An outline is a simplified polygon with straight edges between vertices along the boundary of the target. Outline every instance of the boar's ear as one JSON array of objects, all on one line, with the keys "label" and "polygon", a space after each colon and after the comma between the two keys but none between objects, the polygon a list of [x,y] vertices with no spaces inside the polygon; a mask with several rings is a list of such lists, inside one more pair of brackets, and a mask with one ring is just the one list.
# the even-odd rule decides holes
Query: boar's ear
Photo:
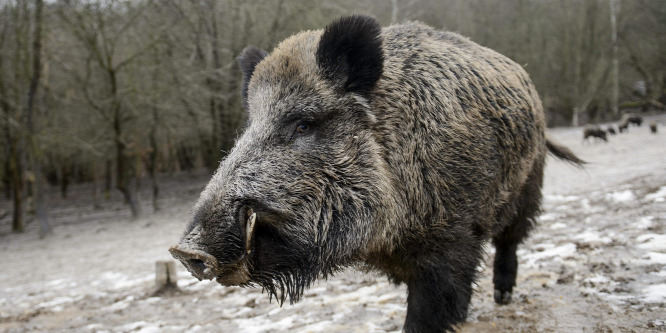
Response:
[{"label": "boar's ear", "polygon": [[381,28],[376,19],[368,16],[351,16],[341,18],[326,27],[320,40],[316,55],[318,65],[322,71],[324,78],[329,81],[335,86],[341,87],[345,92],[353,92],[365,95],[372,89],[382,73],[384,60],[382,48]]},{"label": "boar's ear", "polygon": [[269,54],[263,50],[253,46],[247,46],[242,52],[238,58],[240,68],[243,74],[243,81],[242,88],[241,92],[243,101],[243,105],[246,110],[248,110],[247,99],[248,88],[250,80],[257,64],[258,64]]}]

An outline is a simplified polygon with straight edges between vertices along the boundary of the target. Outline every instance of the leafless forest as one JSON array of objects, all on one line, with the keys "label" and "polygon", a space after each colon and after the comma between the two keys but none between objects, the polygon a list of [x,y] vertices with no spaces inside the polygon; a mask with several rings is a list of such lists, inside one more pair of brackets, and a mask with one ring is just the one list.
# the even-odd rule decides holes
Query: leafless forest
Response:
[{"label": "leafless forest", "polygon": [[[159,209],[159,174],[202,168],[211,172],[231,147],[246,118],[239,99],[240,74],[235,58],[249,43],[270,51],[279,41],[299,30],[320,28],[337,16],[354,13],[374,14],[384,25],[416,19],[436,27],[458,32],[483,45],[499,51],[526,67],[543,99],[551,126],[617,120],[625,109],[642,111],[663,108],[666,97],[666,2],[659,0],[523,0],[501,1],[479,0],[338,0],[286,1],[282,0],[158,1],[82,1],[0,0],[0,187],[3,197],[13,202],[12,208],[0,212],[11,220],[13,232],[23,231],[27,220],[39,220],[42,235],[49,234],[47,186],[59,187],[61,198],[66,198],[71,183],[93,182],[91,194],[97,207],[114,192],[120,193],[133,217]],[[152,188],[152,205],[141,204],[136,195],[141,188]]]}]

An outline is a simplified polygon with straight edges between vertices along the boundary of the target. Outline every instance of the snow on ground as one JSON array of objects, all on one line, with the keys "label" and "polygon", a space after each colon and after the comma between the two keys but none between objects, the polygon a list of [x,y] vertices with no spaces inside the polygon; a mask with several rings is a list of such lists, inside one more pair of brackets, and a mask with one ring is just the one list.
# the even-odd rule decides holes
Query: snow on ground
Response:
[{"label": "snow on ground", "polygon": [[[146,216],[132,222],[116,193],[100,209],[92,210],[89,183],[73,187],[69,199],[61,199],[53,192],[50,215],[56,234],[42,241],[37,237],[36,224],[32,223],[25,234],[10,234],[8,216],[0,221],[0,332],[400,332],[405,315],[406,287],[392,285],[384,276],[349,269],[326,281],[319,281],[307,291],[299,303],[280,306],[259,289],[226,288],[211,282],[198,282],[179,266],[179,293],[154,294],[155,261],[172,259],[166,249],[179,238],[189,217],[190,209],[207,179],[207,174],[180,174],[163,182],[162,210],[155,213],[148,209],[149,193],[143,193]],[[519,250],[520,269],[512,305],[495,306],[492,295],[492,256],[495,250],[489,245],[466,324],[461,327],[461,332],[643,332],[666,331],[666,156],[665,131],[654,135],[644,126],[630,128],[629,133],[609,137],[609,143],[582,143],[582,128],[560,128],[550,130],[551,136],[589,162],[583,171],[549,157],[545,176],[544,209],[538,228]],[[10,210],[10,202],[0,201],[0,209]],[[654,117],[666,129],[666,116]]]}]

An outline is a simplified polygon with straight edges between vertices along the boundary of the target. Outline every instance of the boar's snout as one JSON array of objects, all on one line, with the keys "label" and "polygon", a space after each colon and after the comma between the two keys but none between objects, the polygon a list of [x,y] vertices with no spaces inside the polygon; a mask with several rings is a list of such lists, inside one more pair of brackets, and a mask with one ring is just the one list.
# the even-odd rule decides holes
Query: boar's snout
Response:
[{"label": "boar's snout", "polygon": [[218,270],[218,263],[216,258],[199,247],[200,241],[200,227],[197,226],[182,239],[178,245],[172,246],[169,250],[173,257],[181,261],[191,274],[200,280],[205,279],[211,279],[215,277]]},{"label": "boar's snout", "polygon": [[211,280],[215,278],[218,282],[224,285],[238,285],[247,283],[250,279],[248,265],[248,256],[251,252],[254,235],[254,230],[256,218],[256,214],[248,208],[244,210],[247,215],[244,225],[245,232],[244,239],[245,250],[239,258],[235,258],[230,263],[227,261],[223,263],[213,255],[207,252],[202,244],[201,230],[201,226],[198,225],[182,238],[179,244],[172,246],[169,250],[173,257],[181,262],[193,276],[200,280],[206,279]]},{"label": "boar's snout", "polygon": [[207,279],[211,279],[215,277],[215,273],[217,270],[217,261],[213,256],[203,251],[186,248],[183,248],[177,245],[170,248],[170,251],[174,258],[179,259],[193,276],[200,280]]}]

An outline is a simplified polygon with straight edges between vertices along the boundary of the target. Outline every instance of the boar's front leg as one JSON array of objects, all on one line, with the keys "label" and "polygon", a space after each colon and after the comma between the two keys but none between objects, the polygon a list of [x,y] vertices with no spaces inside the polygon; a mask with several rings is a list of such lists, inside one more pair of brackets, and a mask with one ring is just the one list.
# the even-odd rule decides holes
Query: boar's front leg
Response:
[{"label": "boar's front leg", "polygon": [[482,256],[481,245],[471,246],[467,244],[467,249],[458,248],[454,253],[449,252],[445,254],[429,255],[418,259],[415,274],[407,281],[408,291],[407,301],[408,305],[404,331],[408,333],[425,332],[437,332],[454,331],[456,325],[465,322],[471,297],[473,292],[472,285],[475,280],[479,261]]}]

